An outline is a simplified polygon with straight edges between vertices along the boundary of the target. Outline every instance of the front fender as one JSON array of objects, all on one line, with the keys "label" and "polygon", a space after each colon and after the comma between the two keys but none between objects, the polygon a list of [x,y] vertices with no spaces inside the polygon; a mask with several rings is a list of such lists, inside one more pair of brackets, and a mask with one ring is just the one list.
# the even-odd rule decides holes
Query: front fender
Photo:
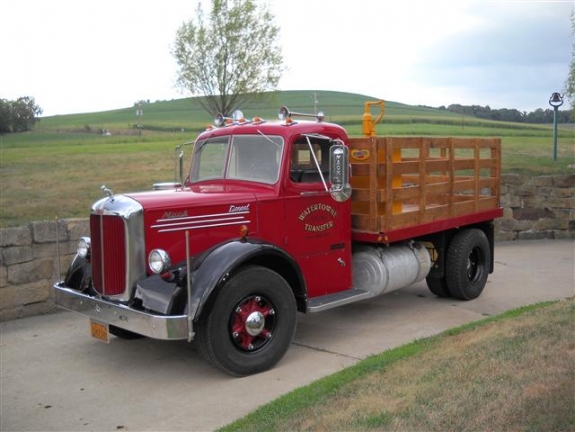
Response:
[{"label": "front fender", "polygon": [[82,292],[87,292],[91,286],[91,264],[78,255],[76,255],[70,265],[64,280],[65,286]]},{"label": "front fender", "polygon": [[241,240],[237,240],[220,245],[213,249],[197,264],[191,275],[191,281],[192,291],[189,303],[189,312],[195,320],[199,318],[212,293],[217,288],[226,282],[236,269],[251,263],[265,265],[272,262],[276,264],[280,263],[284,269],[294,276],[292,282],[297,284],[302,293],[305,289],[304,284],[298,264],[286,252],[272,244]]}]

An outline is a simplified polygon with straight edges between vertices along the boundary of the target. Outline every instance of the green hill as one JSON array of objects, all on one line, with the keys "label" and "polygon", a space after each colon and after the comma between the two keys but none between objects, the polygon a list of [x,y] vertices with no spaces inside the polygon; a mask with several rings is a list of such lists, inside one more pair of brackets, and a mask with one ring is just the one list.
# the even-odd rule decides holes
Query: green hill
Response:
[{"label": "green hill", "polygon": [[[360,122],[365,102],[376,99],[368,96],[340,92],[320,91],[285,91],[265,94],[259,99],[240,107],[247,119],[256,116],[276,120],[279,107],[286,104],[292,111],[310,113],[314,112],[314,96],[318,102],[317,109],[325,112],[326,118],[332,121],[353,118]],[[185,129],[201,129],[213,119],[201,106],[195,97],[175,100],[150,102],[143,106],[142,122],[144,130],[171,131]],[[42,118],[39,127],[45,131],[75,131],[79,132],[102,129],[133,129],[138,120],[134,106],[117,110],[93,113],[52,116]],[[404,118],[414,119],[421,118],[445,118],[460,121],[461,116],[443,110],[411,106],[395,102],[386,101],[385,116],[390,120]]]},{"label": "green hill", "polygon": [[[100,185],[105,184],[117,193],[149,189],[154,182],[174,180],[174,147],[184,142],[193,140],[213,119],[199,105],[197,99],[188,99],[152,102],[143,106],[142,130],[135,128],[138,118],[134,107],[103,112],[43,117],[32,132],[0,135],[0,227],[18,225],[29,221],[73,217],[85,217],[92,202],[101,197]],[[385,118],[377,128],[377,135],[493,136],[502,137],[502,171],[531,175],[561,173],[573,173],[573,128],[560,129],[557,161],[552,160],[552,130],[550,125],[533,125],[482,120],[437,109],[411,106],[386,100]],[[351,137],[363,134],[361,124],[365,102],[375,99],[364,95],[322,91],[289,91],[266,94],[264,99],[245,105],[242,109],[246,118],[258,116],[271,120],[276,119],[279,106],[286,105],[293,111],[313,113],[315,96],[318,100],[317,109],[325,111],[326,119],[343,125]],[[110,135],[102,135],[102,130],[108,130]],[[374,107],[371,114],[378,114]]]},{"label": "green hill", "polygon": [[[511,135],[526,134],[531,136],[546,135],[550,132],[547,125],[534,125],[483,120],[429,107],[412,106],[392,101],[385,101],[385,115],[380,131],[385,134],[470,135]],[[286,105],[291,111],[313,113],[315,108],[324,112],[327,120],[344,125],[352,135],[361,133],[361,119],[366,101],[377,100],[370,96],[340,92],[326,91],[283,91],[263,94],[261,98],[247,104],[241,108],[246,118],[261,117],[268,119],[276,119],[279,106]],[[144,133],[156,132],[158,133],[187,131],[196,133],[204,129],[206,125],[212,122],[212,117],[200,105],[197,98],[185,98],[176,100],[151,102],[144,105],[141,121]],[[53,116],[42,118],[36,129],[43,132],[92,133],[100,134],[103,129],[121,135],[140,134],[136,126],[139,121],[134,106],[105,112]],[[374,107],[371,112],[374,116],[378,114],[378,109]],[[314,107],[314,99],[318,101]],[[507,130],[507,134],[500,131]]]}]

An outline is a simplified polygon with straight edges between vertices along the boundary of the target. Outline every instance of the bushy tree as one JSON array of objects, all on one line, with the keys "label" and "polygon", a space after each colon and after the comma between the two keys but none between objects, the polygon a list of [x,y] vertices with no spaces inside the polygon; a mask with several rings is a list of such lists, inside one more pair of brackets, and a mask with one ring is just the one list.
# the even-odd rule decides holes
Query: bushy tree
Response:
[{"label": "bushy tree", "polygon": [[211,0],[211,13],[206,17],[200,2],[197,8],[195,17],[181,26],[177,32],[173,53],[178,65],[178,85],[197,96],[206,96],[198,100],[211,115],[220,112],[227,116],[256,94],[275,89],[279,81],[283,67],[283,58],[277,42],[279,28],[273,24],[273,16],[265,5],[257,5],[255,0]]},{"label": "bushy tree", "polygon": [[10,108],[11,104],[9,100],[4,99],[0,99],[0,133],[7,133],[11,132],[11,119]]},{"label": "bushy tree", "polygon": [[43,111],[42,108],[36,105],[34,97],[25,96],[12,101],[5,99],[0,99],[0,133],[21,132],[30,130],[38,120]]},{"label": "bushy tree", "polygon": [[[505,108],[499,109],[492,109],[488,106],[482,107],[478,105],[470,105],[452,104],[447,107],[438,107],[441,109],[464,115],[477,117],[477,118],[509,122],[532,123],[552,123],[554,114],[553,110],[549,109],[544,110],[540,108],[532,112],[520,111],[516,109],[509,109]],[[573,121],[572,115],[572,111],[566,110],[559,110],[557,116],[558,123],[569,123]]]}]

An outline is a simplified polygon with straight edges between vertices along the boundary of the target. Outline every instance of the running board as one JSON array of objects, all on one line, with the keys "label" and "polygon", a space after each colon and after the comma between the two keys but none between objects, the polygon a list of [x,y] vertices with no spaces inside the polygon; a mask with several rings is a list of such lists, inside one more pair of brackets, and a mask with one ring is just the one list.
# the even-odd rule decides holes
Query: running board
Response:
[{"label": "running board", "polygon": [[335,293],[310,299],[308,303],[308,312],[311,313],[321,312],[333,308],[365,299],[370,298],[371,292],[359,289],[352,289]]}]

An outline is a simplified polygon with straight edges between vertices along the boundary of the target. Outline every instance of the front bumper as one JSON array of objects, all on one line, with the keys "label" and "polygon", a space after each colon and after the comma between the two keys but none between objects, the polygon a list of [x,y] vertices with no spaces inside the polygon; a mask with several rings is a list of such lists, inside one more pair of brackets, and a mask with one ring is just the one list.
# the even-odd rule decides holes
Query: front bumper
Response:
[{"label": "front bumper", "polygon": [[55,296],[55,304],[63,308],[83,314],[98,321],[140,334],[151,338],[165,340],[177,340],[186,339],[191,340],[193,336],[193,329],[188,329],[187,315],[169,316],[155,315],[136,310],[124,305],[115,303],[81,293],[75,290],[65,287],[62,282],[53,285]]}]

